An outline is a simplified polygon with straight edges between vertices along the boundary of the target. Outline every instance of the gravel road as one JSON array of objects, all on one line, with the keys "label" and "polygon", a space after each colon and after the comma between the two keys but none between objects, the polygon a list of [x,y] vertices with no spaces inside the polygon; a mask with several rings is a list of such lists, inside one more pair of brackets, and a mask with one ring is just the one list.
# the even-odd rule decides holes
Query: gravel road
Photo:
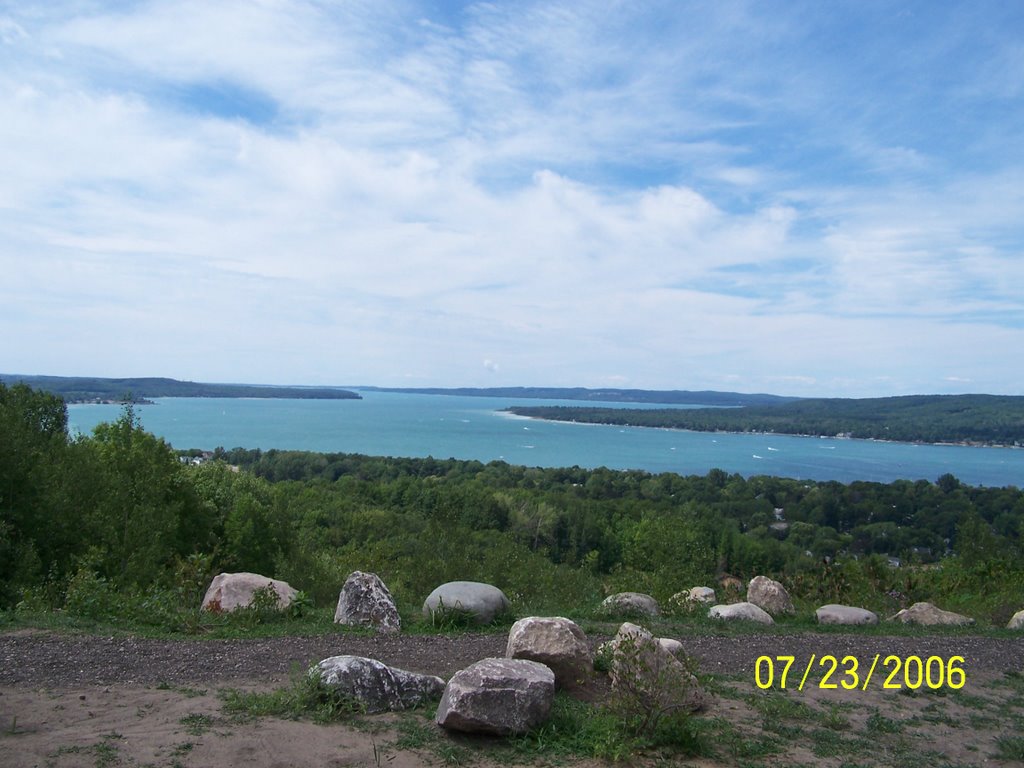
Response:
[{"label": "gravel road", "polygon": [[[381,636],[338,634],[330,636],[219,640],[170,640],[61,634],[31,630],[0,633],[0,686],[57,687],[122,684],[154,685],[160,683],[179,685],[247,683],[275,683],[287,679],[295,667],[302,668],[329,656],[345,654],[373,657],[393,666],[447,677],[481,658],[504,655],[506,634],[415,635]],[[869,667],[874,655],[964,657],[966,674],[1024,671],[1024,637],[997,638],[962,635],[949,636],[899,637],[803,633],[793,635],[679,636],[687,653],[698,659],[700,672],[716,674],[751,674],[758,656],[794,655],[800,664],[811,655],[855,656]],[[594,644],[606,638],[592,637]]]}]

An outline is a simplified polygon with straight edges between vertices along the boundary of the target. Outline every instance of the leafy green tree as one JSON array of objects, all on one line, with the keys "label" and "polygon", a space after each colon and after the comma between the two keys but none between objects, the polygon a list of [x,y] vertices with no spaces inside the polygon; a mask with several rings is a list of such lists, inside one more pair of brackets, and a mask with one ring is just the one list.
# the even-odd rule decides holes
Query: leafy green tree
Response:
[{"label": "leafy green tree", "polygon": [[198,500],[181,464],[173,450],[162,440],[144,431],[131,405],[127,405],[118,421],[98,425],[89,444],[96,456],[102,479],[102,494],[88,512],[88,522],[96,549],[94,558],[101,573],[120,587],[146,586],[154,582],[176,554],[190,554],[189,524],[199,516]]}]

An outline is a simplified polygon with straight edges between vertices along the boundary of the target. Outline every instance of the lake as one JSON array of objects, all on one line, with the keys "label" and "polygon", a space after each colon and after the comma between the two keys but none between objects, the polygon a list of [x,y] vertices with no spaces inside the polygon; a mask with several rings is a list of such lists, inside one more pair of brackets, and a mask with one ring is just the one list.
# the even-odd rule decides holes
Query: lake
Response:
[{"label": "lake", "polygon": [[[715,468],[748,476],[764,474],[815,480],[855,481],[934,480],[947,472],[972,485],[1000,486],[1024,484],[1024,449],[925,445],[856,440],[756,434],[705,433],[689,431],[548,422],[515,417],[500,410],[513,405],[582,405],[577,401],[451,396],[365,391],[362,400],[324,400],[165,398],[135,408],[144,428],[179,448],[270,448],[394,456],[497,460],[528,466],[630,469],[702,475]],[[68,406],[71,430],[88,434],[97,423],[118,419],[121,406],[84,404]],[[668,407],[672,406],[587,402],[612,407]]]}]

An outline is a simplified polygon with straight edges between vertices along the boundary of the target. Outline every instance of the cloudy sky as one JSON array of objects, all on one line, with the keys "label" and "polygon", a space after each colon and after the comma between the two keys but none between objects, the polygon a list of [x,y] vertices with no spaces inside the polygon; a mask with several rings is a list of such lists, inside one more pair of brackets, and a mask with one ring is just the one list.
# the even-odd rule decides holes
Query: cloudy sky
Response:
[{"label": "cloudy sky", "polygon": [[0,1],[0,372],[31,374],[118,376],[157,375],[204,381],[401,386],[614,386],[858,396],[937,392],[1024,392],[1024,3],[861,0],[560,2],[388,2],[384,0]]}]

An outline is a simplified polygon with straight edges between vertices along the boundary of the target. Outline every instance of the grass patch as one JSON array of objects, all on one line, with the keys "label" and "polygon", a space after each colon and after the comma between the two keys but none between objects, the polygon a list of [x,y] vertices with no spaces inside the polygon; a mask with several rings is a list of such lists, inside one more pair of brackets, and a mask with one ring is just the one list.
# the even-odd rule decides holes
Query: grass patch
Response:
[{"label": "grass patch", "polygon": [[996,759],[1008,761],[1024,761],[1024,737],[1020,736],[1005,736],[997,739],[997,744],[998,750],[995,755]]},{"label": "grass patch", "polygon": [[221,690],[220,695],[226,712],[236,718],[247,719],[270,716],[294,720],[309,719],[322,724],[347,720],[363,712],[362,704],[328,686],[323,685],[317,676],[301,673],[293,676],[293,681],[289,686],[266,692],[248,692],[231,689]]},{"label": "grass patch", "polygon": [[178,721],[184,726],[187,733],[194,736],[200,736],[212,729],[215,723],[214,718],[210,715],[198,713],[193,713],[183,717]]}]

